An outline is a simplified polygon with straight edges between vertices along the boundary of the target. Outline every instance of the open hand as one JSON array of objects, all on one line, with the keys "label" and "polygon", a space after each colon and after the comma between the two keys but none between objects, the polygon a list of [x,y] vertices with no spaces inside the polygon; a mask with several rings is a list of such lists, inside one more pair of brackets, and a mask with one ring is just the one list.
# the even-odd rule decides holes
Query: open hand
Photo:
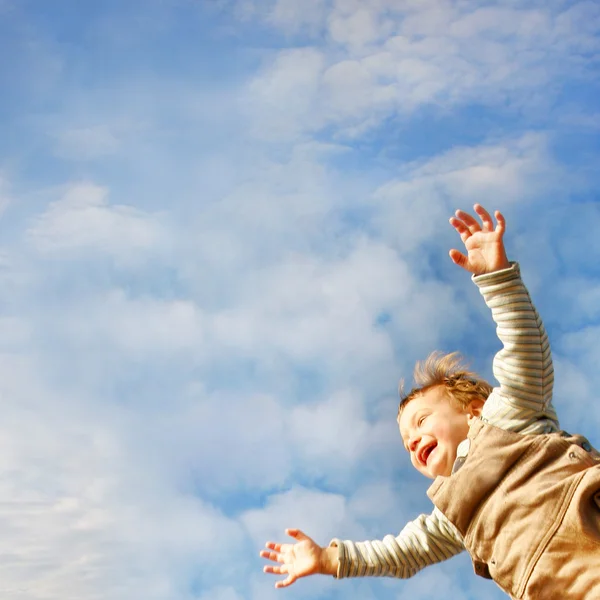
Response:
[{"label": "open hand", "polygon": [[503,216],[498,210],[494,213],[497,223],[495,228],[490,214],[479,204],[474,204],[474,210],[481,220],[481,224],[471,215],[461,210],[457,210],[454,217],[450,218],[450,223],[459,234],[467,251],[466,255],[455,249],[450,250],[449,254],[453,262],[475,275],[479,275],[492,272],[510,267],[510,263],[507,258],[504,246],[503,239],[505,228],[505,221]]},{"label": "open hand", "polygon": [[287,587],[292,584],[299,578],[320,573],[334,575],[338,568],[331,559],[329,550],[334,551],[337,557],[337,548],[323,548],[298,529],[286,529],[286,534],[297,540],[296,543],[281,543],[267,542],[266,546],[269,550],[260,551],[260,556],[281,564],[276,566],[266,565],[263,572],[276,574],[287,575],[285,579],[276,582],[274,587],[279,588]]}]

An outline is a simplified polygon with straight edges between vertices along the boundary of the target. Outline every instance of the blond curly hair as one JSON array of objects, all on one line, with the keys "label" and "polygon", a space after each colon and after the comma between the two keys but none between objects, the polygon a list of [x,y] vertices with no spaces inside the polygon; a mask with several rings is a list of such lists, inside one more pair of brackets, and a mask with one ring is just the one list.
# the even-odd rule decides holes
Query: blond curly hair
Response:
[{"label": "blond curly hair", "polygon": [[443,386],[449,397],[455,400],[463,409],[467,409],[473,400],[486,400],[492,391],[493,387],[475,373],[469,370],[468,364],[459,352],[445,353],[438,351],[434,351],[423,361],[418,361],[415,366],[413,376],[415,386],[406,394],[404,390],[404,381],[401,381],[399,388],[400,396],[400,401],[397,418],[399,419],[404,408],[410,401],[421,396],[427,391],[438,386]]}]

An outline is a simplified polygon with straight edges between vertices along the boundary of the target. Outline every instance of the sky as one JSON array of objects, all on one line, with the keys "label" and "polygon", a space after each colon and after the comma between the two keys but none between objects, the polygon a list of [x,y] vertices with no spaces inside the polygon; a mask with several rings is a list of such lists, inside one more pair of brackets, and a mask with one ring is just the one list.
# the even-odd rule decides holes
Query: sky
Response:
[{"label": "sky", "polygon": [[380,539],[432,507],[425,494],[429,482],[412,470],[396,429],[397,386],[431,350],[461,350],[483,376],[492,379],[491,361],[499,346],[491,318],[469,276],[450,262],[447,252],[460,242],[447,221],[456,208],[470,209],[475,201],[506,214],[508,257],[517,261],[550,335],[556,372],[555,401],[564,430],[583,433],[600,445],[600,335],[600,107],[600,5],[595,1],[333,0],[141,0],[89,2],[70,0],[0,0],[0,588],[2,599],[118,600],[425,599],[441,592],[457,600],[506,598],[493,583],[476,577],[465,554],[407,580],[309,578],[278,591],[257,553],[268,539],[285,541],[284,528],[298,526],[324,546],[332,539]]}]

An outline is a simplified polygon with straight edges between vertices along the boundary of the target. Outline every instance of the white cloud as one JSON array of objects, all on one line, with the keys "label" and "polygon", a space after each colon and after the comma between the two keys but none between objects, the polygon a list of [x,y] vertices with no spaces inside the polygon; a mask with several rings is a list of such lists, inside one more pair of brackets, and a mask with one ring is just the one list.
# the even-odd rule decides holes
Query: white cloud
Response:
[{"label": "white cloud", "polygon": [[576,3],[557,15],[555,19],[554,30],[556,41],[561,44],[561,49],[588,51],[598,51],[600,43],[597,36],[599,27],[600,8],[596,2],[584,1]]},{"label": "white cloud", "polygon": [[373,194],[380,211],[376,219],[383,233],[403,250],[411,250],[430,240],[456,208],[469,210],[475,202],[480,202],[490,209],[503,209],[514,203],[519,203],[534,199],[544,192],[551,192],[556,196],[565,193],[567,186],[563,173],[548,154],[545,136],[538,134],[526,134],[516,139],[472,147],[458,147],[422,162],[406,165],[404,175],[385,184]]},{"label": "white cloud", "polygon": [[[170,474],[142,447],[135,446],[127,429],[136,423],[127,412],[102,404],[94,397],[71,396],[67,389],[52,390],[48,382],[39,379],[35,363],[3,354],[0,361],[1,389],[4,404],[0,460],[2,470],[0,520],[3,532],[0,549],[4,559],[0,568],[1,590],[9,597],[84,598],[108,597],[118,599],[141,595],[157,599],[172,598],[177,580],[193,577],[193,571],[213,568],[236,555],[245,535],[239,525],[197,497],[188,496],[171,487]],[[221,575],[227,579],[228,571],[224,568]]]},{"label": "white cloud", "polygon": [[391,22],[384,23],[380,22],[379,15],[372,10],[362,6],[361,8],[348,14],[332,13],[328,23],[330,36],[336,43],[347,44],[358,48],[371,43],[384,37],[389,33]]},{"label": "white cloud", "polygon": [[[323,468],[323,464],[341,462],[346,464],[354,462],[363,453],[368,442],[373,439],[371,428],[365,419],[365,410],[362,398],[350,392],[338,392],[322,403],[296,406],[291,410],[291,435],[307,463],[318,465],[319,470]],[[347,432],[353,432],[350,437]]]},{"label": "white cloud", "polygon": [[398,459],[401,455],[401,447],[394,419],[394,412],[384,415],[380,421],[369,421],[366,416],[365,399],[355,392],[347,391],[335,391],[323,401],[295,406],[290,412],[286,430],[296,452],[296,460],[301,465],[300,472],[317,479],[325,478],[329,483],[338,482],[347,482],[351,477],[350,473],[360,465],[373,459],[373,457],[391,450]]},{"label": "white cloud", "polygon": [[[582,322],[597,321],[600,317],[600,283],[595,279],[575,279],[565,282],[565,293],[572,304],[570,311]],[[577,294],[572,294],[573,289],[577,289]]]},{"label": "white cloud", "polygon": [[123,290],[117,289],[102,293],[100,297],[86,300],[84,305],[72,307],[62,315],[61,325],[64,330],[64,339],[68,339],[84,347],[91,346],[104,347],[106,343],[113,349],[118,349],[130,357],[136,356],[169,355],[182,351],[193,352],[201,356],[210,350],[206,347],[205,318],[201,311],[194,303],[187,300],[166,300],[150,297],[132,298],[127,296]]},{"label": "white cloud", "polygon": [[346,499],[341,495],[298,487],[294,487],[290,490],[270,496],[264,508],[247,511],[240,518],[258,548],[262,547],[266,541],[290,542],[292,538],[286,538],[284,532],[285,528],[299,528],[321,545],[327,545],[330,539],[339,535],[341,531],[353,531],[356,535],[360,535],[360,526],[349,518]]},{"label": "white cloud", "polygon": [[208,497],[221,496],[228,493],[278,488],[282,486],[289,477],[292,467],[292,448],[287,435],[285,407],[271,396],[240,392],[230,393],[223,391],[215,394],[202,393],[192,393],[186,398],[174,398],[169,404],[168,414],[160,413],[140,434],[142,439],[147,438],[162,449],[165,469],[170,469],[186,482],[191,473],[200,493]]},{"label": "white cloud", "polygon": [[[239,278],[235,291],[239,302],[229,308],[212,314],[209,326],[216,352],[223,348],[242,356],[272,360],[284,358],[296,364],[312,365],[328,370],[334,381],[364,381],[376,384],[377,379],[388,377],[394,360],[394,352],[389,331],[378,324],[378,318],[384,317],[395,331],[415,339],[415,348],[439,338],[438,323],[432,321],[426,308],[435,300],[426,298],[432,293],[451,298],[451,291],[443,286],[423,286],[413,277],[404,261],[390,248],[366,240],[357,244],[347,255],[335,260],[320,260],[312,256],[284,256],[280,262],[270,267],[246,273]],[[460,311],[456,311],[455,323],[460,323]]]},{"label": "white cloud", "polygon": [[[305,481],[327,481],[330,485],[348,486],[357,469],[366,465],[382,452],[389,452],[389,458],[377,462],[380,469],[401,462],[402,450],[395,421],[395,400],[388,412],[375,420],[368,418],[364,398],[355,392],[333,391],[299,405],[285,394],[285,385],[274,386],[282,392],[278,396],[247,392],[242,389],[229,392],[210,393],[202,389],[190,391],[175,398],[162,399],[161,406],[139,433],[140,438],[153,447],[161,448],[161,463],[172,472],[177,480],[187,481],[191,474],[198,490],[204,497],[219,498],[228,493],[252,493],[283,488],[297,477]],[[280,368],[276,373],[277,377],[294,377],[293,369],[286,371]]]},{"label": "white cloud", "polygon": [[39,252],[51,254],[66,253],[76,257],[80,251],[98,251],[127,262],[135,259],[138,252],[161,246],[165,239],[165,232],[159,220],[159,216],[146,213],[129,206],[108,204],[108,189],[90,183],[82,183],[69,186],[61,199],[51,203],[46,211],[35,219],[27,234],[30,241]]},{"label": "white cloud", "polygon": [[516,35],[524,38],[533,37],[549,30],[551,26],[551,14],[538,10],[517,9],[505,7],[482,7],[454,19],[451,28],[452,34],[458,37],[487,36],[494,38],[500,38],[504,36]]},{"label": "white cloud", "polygon": [[[220,277],[235,278],[235,285],[230,285],[220,307],[204,306],[202,300],[186,299],[161,299],[128,294],[119,289],[97,292],[82,305],[80,297],[54,320],[61,323],[61,338],[82,347],[100,347],[106,344],[130,356],[158,356],[186,350],[197,364],[209,364],[235,357],[259,361],[280,360],[327,366],[340,377],[349,372],[374,378],[392,364],[393,354],[389,333],[376,322],[382,315],[391,319],[393,326],[409,330],[419,321],[423,338],[436,337],[435,329],[417,318],[417,306],[422,293],[406,265],[389,247],[359,239],[356,246],[339,259],[320,259],[311,255],[284,255],[272,266],[222,273],[212,285],[219,285]],[[415,307],[410,314],[403,310],[407,303]]]},{"label": "white cloud", "polygon": [[32,333],[30,325],[25,319],[18,317],[0,317],[0,346],[5,349],[7,348],[22,347],[30,342]]},{"label": "white cloud", "polygon": [[[256,119],[272,136],[287,139],[334,125],[338,135],[352,136],[354,131],[379,125],[388,116],[396,114],[407,116],[420,106],[432,104],[444,109],[471,103],[534,110],[548,100],[539,91],[560,76],[586,76],[582,55],[598,51],[597,7],[584,2],[558,13],[554,7],[535,9],[515,7],[474,7],[468,10],[455,3],[403,4],[401,8],[393,2],[373,2],[366,8],[363,3],[336,3],[322,19],[329,29],[328,40],[317,49],[285,50],[276,55],[273,65],[252,84],[252,93],[259,91],[260,106],[254,105]],[[286,11],[287,19],[269,21],[289,31],[304,23],[302,17]],[[350,49],[341,51],[339,46],[347,44]],[[390,37],[392,32],[400,32],[400,37]],[[269,117],[273,118],[273,125],[268,127]]]},{"label": "white cloud", "polygon": [[424,5],[422,10],[414,10],[405,15],[401,22],[401,32],[410,36],[438,36],[442,37],[447,34],[449,28],[460,12],[451,2],[442,2],[437,4],[429,3],[429,6]]},{"label": "white cloud", "polygon": [[274,25],[290,33],[299,31],[305,28],[312,32],[316,32],[321,28],[326,12],[327,0],[309,0],[299,3],[294,0],[276,0],[271,10],[268,14],[267,20]]},{"label": "white cloud", "polygon": [[249,103],[248,109],[263,116],[256,120],[253,132],[257,138],[278,139],[296,138],[310,123],[319,90],[319,82],[324,66],[322,53],[317,48],[299,48],[281,51],[263,73],[252,81],[244,104]]},{"label": "white cloud", "polygon": [[[390,521],[390,531],[398,530],[402,529],[403,525],[400,521],[400,516],[403,508],[398,496],[394,491],[392,486],[392,482],[388,480],[382,481],[370,481],[369,483],[358,488],[354,491],[349,501],[349,509],[358,519],[372,521],[384,517],[388,517],[395,513],[398,522]],[[402,452],[400,445],[399,433],[397,441],[399,448],[398,453]]]},{"label": "white cloud", "polygon": [[[373,111],[374,113],[381,112],[385,107],[394,104],[396,92],[392,86],[380,86],[375,84],[375,80],[367,65],[363,62],[352,60],[346,60],[334,64],[323,74],[323,93],[326,99],[326,106],[322,108],[325,114],[323,118],[334,122],[363,117],[365,110]],[[317,128],[319,123],[314,123]]]}]

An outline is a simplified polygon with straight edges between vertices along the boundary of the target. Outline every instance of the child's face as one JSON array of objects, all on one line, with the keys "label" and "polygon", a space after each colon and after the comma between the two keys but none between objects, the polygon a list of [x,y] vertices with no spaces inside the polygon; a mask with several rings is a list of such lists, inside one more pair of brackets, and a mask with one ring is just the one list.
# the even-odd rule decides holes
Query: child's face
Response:
[{"label": "child's face", "polygon": [[422,395],[410,401],[404,408],[401,413],[399,422],[401,435],[405,446],[410,455],[413,466],[424,475],[433,479],[438,476],[450,476],[456,456],[458,445],[467,437],[469,426],[469,413],[465,411],[449,398],[443,387],[437,386],[427,391]]}]

